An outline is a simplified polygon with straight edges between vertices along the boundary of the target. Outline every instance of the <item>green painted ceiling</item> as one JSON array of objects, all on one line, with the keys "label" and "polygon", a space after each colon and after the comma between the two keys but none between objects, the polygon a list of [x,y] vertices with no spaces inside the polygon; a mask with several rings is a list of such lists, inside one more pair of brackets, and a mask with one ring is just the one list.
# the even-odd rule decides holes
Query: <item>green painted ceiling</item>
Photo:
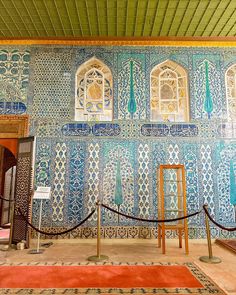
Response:
[{"label": "green painted ceiling", "polygon": [[56,38],[97,37],[101,36],[120,37],[144,37],[174,36],[181,37],[186,36],[190,37],[195,36],[236,36],[236,0],[0,0],[0,38]]}]

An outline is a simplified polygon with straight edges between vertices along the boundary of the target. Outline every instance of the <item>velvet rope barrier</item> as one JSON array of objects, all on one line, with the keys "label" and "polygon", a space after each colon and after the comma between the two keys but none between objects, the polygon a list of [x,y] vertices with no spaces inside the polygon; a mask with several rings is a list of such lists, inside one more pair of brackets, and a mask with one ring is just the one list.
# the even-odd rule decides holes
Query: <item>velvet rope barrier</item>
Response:
[{"label": "velvet rope barrier", "polygon": [[53,236],[56,235],[61,235],[65,234],[74,230],[78,227],[82,225],[84,223],[93,215],[96,210],[94,208],[87,217],[78,224],[70,229],[60,232],[54,233],[45,232],[36,228],[36,227],[29,222],[22,212],[20,208],[17,208],[17,211],[18,209],[20,213],[23,218],[29,226],[35,230],[35,231],[45,235]]},{"label": "velvet rope barrier", "polygon": [[186,216],[176,218],[172,219],[160,220],[156,219],[156,220],[140,218],[128,215],[124,213],[122,213],[112,208],[111,208],[104,204],[101,204],[103,207],[112,212],[125,217],[131,219],[140,221],[156,223],[171,222],[185,219],[196,215],[201,213],[203,211],[201,210],[196,212],[188,215]]},{"label": "velvet rope barrier", "polygon": [[207,205],[203,205],[203,208],[206,214],[211,221],[213,223],[217,226],[223,230],[230,231],[236,231],[236,227],[232,228],[227,228],[221,225],[214,220],[211,216],[206,207],[207,207]]}]

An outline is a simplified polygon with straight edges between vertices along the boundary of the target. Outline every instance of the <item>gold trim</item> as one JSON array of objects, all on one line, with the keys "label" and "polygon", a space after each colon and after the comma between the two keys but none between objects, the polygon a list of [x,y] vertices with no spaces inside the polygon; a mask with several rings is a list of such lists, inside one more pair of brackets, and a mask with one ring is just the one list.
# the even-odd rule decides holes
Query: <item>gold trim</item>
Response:
[{"label": "gold trim", "polygon": [[173,38],[169,37],[155,38],[149,37],[151,38],[94,38],[72,39],[10,39],[0,39],[0,45],[68,45],[91,46],[165,46],[188,47],[236,47],[236,37],[226,37],[224,38],[218,37],[210,38],[212,37],[204,38],[197,37],[195,38]]},{"label": "gold trim", "polygon": [[27,137],[29,134],[29,115],[0,115],[0,138],[18,138]]}]

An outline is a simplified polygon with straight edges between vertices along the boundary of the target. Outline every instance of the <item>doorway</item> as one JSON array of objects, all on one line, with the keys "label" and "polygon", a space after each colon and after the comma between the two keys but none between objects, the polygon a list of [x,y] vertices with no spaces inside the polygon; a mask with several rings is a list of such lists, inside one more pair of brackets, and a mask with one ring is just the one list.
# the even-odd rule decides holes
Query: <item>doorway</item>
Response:
[{"label": "doorway", "polygon": [[0,200],[0,242],[8,242],[10,237],[11,215],[11,211],[12,209],[11,202],[7,201],[8,200],[14,201],[15,182],[16,170],[16,158],[14,154],[7,148],[1,145],[0,146],[0,195],[6,200],[2,200]]},{"label": "doorway", "polygon": [[[22,217],[19,212],[19,205],[21,206],[24,215],[27,219],[29,216],[29,196],[31,188],[32,156],[32,138],[27,139],[29,132],[29,115],[0,115],[0,189],[0,193],[7,199],[14,198],[13,221],[11,225],[11,235],[10,242],[15,244],[22,240],[29,240],[28,237],[29,233],[26,221]],[[10,214],[9,204],[6,204],[7,201],[0,201],[0,223],[1,231],[8,229],[8,233],[11,219]],[[6,230],[5,237],[9,237]]]}]

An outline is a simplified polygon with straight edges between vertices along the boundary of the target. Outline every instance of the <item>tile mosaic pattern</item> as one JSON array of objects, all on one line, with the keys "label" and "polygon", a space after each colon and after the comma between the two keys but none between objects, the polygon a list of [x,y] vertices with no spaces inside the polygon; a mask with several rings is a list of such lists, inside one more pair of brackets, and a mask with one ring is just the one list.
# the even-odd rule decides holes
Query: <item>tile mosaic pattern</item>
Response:
[{"label": "tile mosaic pattern", "polygon": [[150,208],[151,200],[150,192],[149,173],[149,169],[150,149],[148,144],[140,144],[138,147],[138,164],[139,162],[138,169],[138,180],[137,184],[138,188],[139,203],[138,204],[139,212],[139,216],[143,218],[149,218],[150,214]]},{"label": "tile mosaic pattern", "polygon": [[218,167],[217,172],[218,196],[219,194],[219,209],[218,218],[221,223],[226,223],[230,222],[233,224],[236,220],[236,216],[235,212],[236,206],[232,206],[230,203],[230,161],[236,162],[236,141],[226,145],[219,143],[217,146],[218,161],[217,166]]},{"label": "tile mosaic pattern", "polygon": [[85,164],[86,155],[85,146],[83,142],[80,143],[76,142],[72,142],[70,146],[69,173],[69,181],[68,204],[68,208],[67,212],[68,224],[76,224],[82,219],[83,215],[83,208],[84,186]]},{"label": "tile mosaic pattern", "polygon": [[[88,151],[87,152],[87,156],[86,163],[87,167],[86,170],[87,178],[85,190],[84,207],[87,216],[96,206],[96,202],[100,199],[99,186],[100,188],[99,181],[99,177],[100,173],[99,169],[100,153],[99,155],[100,149],[100,145],[97,143],[89,143],[87,147]],[[91,218],[92,222],[96,222],[97,216],[96,211]]]},{"label": "tile mosaic pattern", "polygon": [[29,85],[29,72],[30,54],[30,50],[23,47],[19,48],[13,48],[0,48],[0,100],[6,102],[22,102],[27,103],[27,92]]},{"label": "tile mosaic pattern", "polygon": [[208,204],[210,214],[214,217],[215,213],[214,192],[213,172],[212,161],[212,153],[211,146],[208,144],[202,144],[200,148],[201,160],[201,166],[202,188],[203,202],[204,204]]},{"label": "tile mosaic pattern", "polygon": [[66,200],[65,193],[65,188],[66,180],[65,182],[66,172],[67,148],[66,143],[56,143],[55,150],[54,170],[53,181],[52,203],[52,210],[53,208],[52,216],[52,220],[55,222],[59,221],[60,222],[64,221],[64,216],[65,198]]},{"label": "tile mosaic pattern", "polygon": [[[33,90],[30,99],[30,105],[32,106],[31,113],[34,119],[41,118],[51,118],[56,119],[69,118],[71,110],[71,75],[70,71],[71,65],[71,54],[70,50],[50,49],[35,49],[34,56],[32,62],[34,66],[32,70],[33,82],[32,86]],[[73,112],[74,106],[72,110]]]},{"label": "tile mosaic pattern", "polygon": [[[200,198],[201,197],[195,198],[197,197],[195,196],[200,196],[199,191],[199,180],[198,175],[199,171],[198,166],[198,155],[197,146],[194,144],[188,143],[183,146],[184,159],[184,163],[186,171],[186,178],[187,200],[187,211],[190,212],[195,212],[200,210],[201,208],[202,202]],[[198,215],[191,218],[191,224],[199,225],[200,223],[200,215],[199,217]]]},{"label": "tile mosaic pattern", "polygon": [[[204,202],[208,202],[211,214],[220,222],[226,226],[235,226],[235,207],[230,201],[230,161],[236,162],[235,126],[226,122],[227,115],[224,74],[228,67],[236,63],[236,49],[218,48],[125,47],[92,47],[34,46],[28,48],[20,47],[14,48],[0,48],[0,113],[29,113],[31,117],[31,135],[37,136],[35,185],[50,185],[52,189],[52,199],[43,205],[43,225],[47,230],[56,231],[76,224],[93,209],[98,198],[102,199],[110,206],[116,209],[115,196],[117,179],[121,178],[123,202],[118,210],[133,215],[151,218],[156,218],[158,204],[156,171],[159,164],[174,163],[184,163],[186,170],[188,212],[199,210]],[[184,67],[189,74],[190,114],[191,122],[183,123],[158,122],[153,125],[150,121],[150,73],[155,66],[169,59]],[[75,75],[78,67],[95,56],[110,68],[113,79],[114,114],[112,122],[83,122],[75,121],[74,113],[75,101]],[[103,233],[104,237],[156,237],[156,228],[151,224],[141,224],[122,218],[118,221],[117,216],[104,211],[102,221],[104,226]],[[84,226],[66,237],[80,237],[87,238],[96,236],[96,213]],[[201,238],[205,235],[203,214],[189,220],[190,238]],[[228,237],[234,235],[213,227],[212,236]],[[34,224],[38,222],[38,203],[33,206]],[[168,237],[174,237],[175,233],[169,232]]]},{"label": "tile mosaic pattern", "polygon": [[[119,238],[126,239],[124,238],[133,239],[142,239],[157,238],[157,227],[149,227],[145,226],[101,226],[101,238],[111,239],[115,238]],[[58,237],[68,239],[81,238],[85,239],[96,238],[97,234],[97,228],[89,226],[90,227],[80,227],[73,231],[65,235]],[[206,238],[206,231],[205,227],[189,227],[189,239],[195,239],[196,237],[200,239]],[[215,227],[211,227],[211,237],[214,238],[218,237],[225,238],[235,238],[235,234]],[[44,227],[43,230],[50,233],[54,233],[59,232],[66,229],[64,227]],[[178,238],[176,230],[167,230],[166,233],[167,238]],[[54,239],[59,238],[54,236],[46,236],[45,234],[45,238]],[[32,231],[32,236],[37,239],[37,233],[34,231]]]}]

